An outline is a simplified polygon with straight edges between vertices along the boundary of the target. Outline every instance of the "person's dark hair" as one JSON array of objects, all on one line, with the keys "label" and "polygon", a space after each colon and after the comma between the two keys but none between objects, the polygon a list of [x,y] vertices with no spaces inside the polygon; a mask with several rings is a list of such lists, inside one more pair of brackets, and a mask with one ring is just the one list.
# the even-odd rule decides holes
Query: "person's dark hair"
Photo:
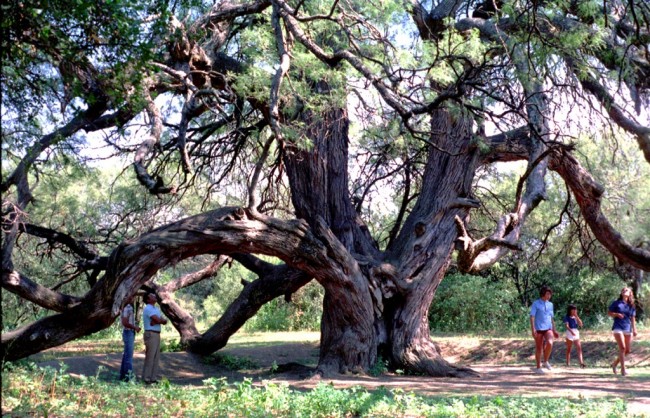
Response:
[{"label": "person's dark hair", "polygon": [[539,293],[541,298],[542,297],[548,292],[551,292],[551,294],[553,293],[550,287],[546,286],[542,286]]},{"label": "person's dark hair", "polygon": [[577,309],[577,306],[573,304],[569,304],[567,308],[567,316],[570,316],[572,310]]},{"label": "person's dark hair", "polygon": [[146,292],[144,296],[144,303],[147,304],[150,296],[151,295],[155,297],[156,297],[155,293],[151,292]]},{"label": "person's dark hair", "polygon": [[628,292],[629,292],[629,297],[627,303],[629,305],[633,307],[635,306],[634,294],[631,288],[625,287],[620,292],[618,300],[622,301],[624,299],[623,297],[623,293]]}]

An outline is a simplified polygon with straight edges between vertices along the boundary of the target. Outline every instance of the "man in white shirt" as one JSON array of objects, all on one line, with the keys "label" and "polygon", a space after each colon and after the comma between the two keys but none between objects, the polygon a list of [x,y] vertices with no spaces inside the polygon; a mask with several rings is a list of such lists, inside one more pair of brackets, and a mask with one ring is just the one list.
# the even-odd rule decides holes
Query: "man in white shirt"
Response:
[{"label": "man in white shirt", "polygon": [[156,377],[158,373],[160,349],[160,339],[161,325],[167,324],[167,320],[163,317],[161,312],[156,306],[157,298],[154,293],[147,293],[145,296],[146,305],[143,311],[144,340],[145,346],[145,359],[142,378],[146,384],[157,383]]}]

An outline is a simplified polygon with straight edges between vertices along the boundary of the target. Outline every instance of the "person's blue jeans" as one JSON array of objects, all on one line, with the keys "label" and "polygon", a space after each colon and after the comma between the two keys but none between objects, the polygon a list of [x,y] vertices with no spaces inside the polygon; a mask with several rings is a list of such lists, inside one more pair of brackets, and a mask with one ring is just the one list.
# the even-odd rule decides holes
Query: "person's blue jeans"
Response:
[{"label": "person's blue jeans", "polygon": [[130,380],[133,376],[133,358],[135,339],[135,331],[128,329],[124,329],[122,334],[124,345],[124,351],[123,353],[120,371],[120,380]]}]

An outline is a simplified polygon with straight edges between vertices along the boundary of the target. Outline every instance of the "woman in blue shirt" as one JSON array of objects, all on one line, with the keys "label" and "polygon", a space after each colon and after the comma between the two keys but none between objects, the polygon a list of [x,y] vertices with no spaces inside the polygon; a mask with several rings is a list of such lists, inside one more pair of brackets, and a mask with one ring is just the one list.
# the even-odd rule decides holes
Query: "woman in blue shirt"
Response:
[{"label": "woman in blue shirt", "polygon": [[620,362],[622,376],[627,375],[625,367],[625,356],[630,353],[631,347],[632,337],[637,335],[635,319],[636,314],[632,289],[627,288],[623,288],[618,299],[611,303],[608,310],[608,315],[614,319],[612,330],[613,335],[618,345],[618,356],[611,365],[614,374],[617,374],[617,367]]}]

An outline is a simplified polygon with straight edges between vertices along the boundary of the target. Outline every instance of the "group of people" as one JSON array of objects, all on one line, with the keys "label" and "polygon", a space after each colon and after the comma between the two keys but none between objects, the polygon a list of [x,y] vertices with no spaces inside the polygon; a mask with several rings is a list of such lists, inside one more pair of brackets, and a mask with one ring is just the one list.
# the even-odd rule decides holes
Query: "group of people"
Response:
[{"label": "group of people", "polygon": [[[553,370],[549,360],[551,355],[554,339],[560,337],[555,325],[553,303],[550,302],[552,291],[549,287],[543,286],[540,290],[540,298],[533,303],[530,310],[530,323],[535,345],[536,373],[545,373],[544,369]],[[618,347],[618,355],[611,364],[613,373],[617,375],[619,364],[621,375],[627,375],[625,364],[625,356],[630,353],[632,338],[637,335],[636,324],[636,313],[633,294],[632,290],[626,287],[622,289],[618,299],[612,302],[608,309],[608,316],[614,319],[612,333]],[[571,349],[575,344],[580,366],[585,367],[580,339],[579,328],[583,325],[575,305],[570,304],[564,317],[563,322],[566,328],[565,336],[566,344],[566,365],[570,366]]]},{"label": "group of people", "polygon": [[[554,307],[551,301],[552,291],[547,285],[540,288],[540,298],[533,303],[530,310],[530,323],[535,346],[536,373],[544,373],[544,369],[553,370],[549,361],[555,339],[559,338],[554,319]],[[636,314],[633,293],[628,287],[622,289],[619,298],[610,304],[607,315],[614,319],[612,333],[618,346],[618,355],[611,364],[613,373],[617,375],[619,365],[621,375],[626,376],[625,356],[630,353],[632,338],[637,335],[636,324]],[[154,293],[147,293],[144,298],[146,305],[143,311],[143,317],[145,352],[145,360],[141,379],[147,384],[157,382],[159,363],[161,326],[168,323],[156,306],[157,298]],[[121,314],[124,348],[120,372],[120,380],[128,381],[133,379],[133,354],[136,334],[142,329],[136,323],[132,297],[123,309]],[[579,330],[583,325],[575,305],[570,304],[564,317],[566,348],[566,365],[570,366],[571,347],[576,346],[580,367],[585,368]]]},{"label": "group of people", "polygon": [[[167,320],[163,316],[160,310],[156,306],[157,298],[154,293],[148,293],[143,297],[146,305],[143,311],[144,343],[145,343],[145,360],[142,375],[142,379],[145,384],[156,383],[158,374],[160,349],[160,339],[161,325],[167,324]],[[125,381],[133,380],[135,377],[133,373],[133,356],[135,340],[135,334],[140,332],[141,328],[137,325],[133,304],[133,298],[130,298],[122,311],[121,318],[123,329],[122,335],[124,344],[124,349],[120,371],[120,380]]]}]

